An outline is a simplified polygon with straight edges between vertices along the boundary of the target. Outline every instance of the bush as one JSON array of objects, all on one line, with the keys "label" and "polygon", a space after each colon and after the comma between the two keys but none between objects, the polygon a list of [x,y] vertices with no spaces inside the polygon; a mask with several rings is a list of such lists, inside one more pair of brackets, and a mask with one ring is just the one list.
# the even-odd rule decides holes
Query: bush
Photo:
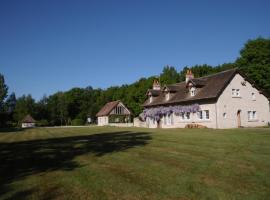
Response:
[{"label": "bush", "polygon": [[84,125],[84,121],[81,119],[74,119],[71,121],[71,125],[74,126]]},{"label": "bush", "polygon": [[37,121],[36,125],[39,126],[43,127],[44,126],[48,126],[49,124],[47,120],[45,119]]}]

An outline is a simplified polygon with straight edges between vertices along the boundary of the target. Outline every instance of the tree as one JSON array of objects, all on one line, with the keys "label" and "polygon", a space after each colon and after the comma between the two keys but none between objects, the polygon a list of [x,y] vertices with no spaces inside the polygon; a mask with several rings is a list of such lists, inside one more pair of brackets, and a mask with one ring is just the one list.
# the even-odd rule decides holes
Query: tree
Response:
[{"label": "tree", "polygon": [[162,85],[166,84],[170,84],[177,83],[179,80],[179,75],[177,71],[173,66],[168,66],[168,65],[164,67],[162,73],[160,75],[160,81]]},{"label": "tree", "polygon": [[6,84],[5,85],[5,80],[3,75],[1,73],[0,75],[0,127],[4,127],[6,123],[7,119],[7,114],[6,116],[4,101],[7,96],[8,90],[8,88]]},{"label": "tree", "polygon": [[4,101],[7,96],[8,90],[8,88],[6,84],[5,83],[5,79],[3,75],[1,73],[0,76],[0,111],[3,111],[4,107]]},{"label": "tree", "polygon": [[16,104],[17,101],[16,96],[14,92],[12,92],[8,97],[5,103],[6,107],[7,114],[8,112],[9,114],[14,112],[14,111]]},{"label": "tree", "polygon": [[35,114],[35,101],[30,94],[28,96],[24,95],[21,97],[17,99],[16,105],[14,111],[14,119],[19,123],[25,116],[29,114],[33,116],[34,118]]},{"label": "tree", "polygon": [[258,38],[254,40],[249,40],[240,51],[240,57],[237,59],[236,64],[239,68],[242,71],[250,78],[255,81],[256,84],[263,89],[264,89],[270,93],[270,39]]}]

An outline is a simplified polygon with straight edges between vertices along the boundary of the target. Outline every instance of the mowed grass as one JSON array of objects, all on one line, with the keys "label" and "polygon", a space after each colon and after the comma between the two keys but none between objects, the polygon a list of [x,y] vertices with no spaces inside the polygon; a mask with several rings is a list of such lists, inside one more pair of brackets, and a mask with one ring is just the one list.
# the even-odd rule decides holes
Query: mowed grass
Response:
[{"label": "mowed grass", "polygon": [[0,132],[0,199],[118,199],[178,199],[182,200],[197,199],[211,199],[215,200],[222,199],[270,199],[270,128],[222,130],[202,129],[173,129],[165,130],[130,128],[96,127],[88,127],[84,128],[38,128],[12,132]]}]

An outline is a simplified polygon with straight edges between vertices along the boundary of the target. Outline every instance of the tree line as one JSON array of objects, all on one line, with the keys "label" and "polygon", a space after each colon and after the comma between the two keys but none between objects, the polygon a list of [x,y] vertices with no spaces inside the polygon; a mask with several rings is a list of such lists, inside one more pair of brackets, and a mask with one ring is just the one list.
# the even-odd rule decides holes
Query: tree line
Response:
[{"label": "tree line", "polygon": [[[8,95],[8,86],[6,85],[4,76],[0,74],[0,127],[11,126],[18,126],[24,117],[29,113],[36,120],[40,126],[67,125],[78,125],[85,124],[87,117],[95,120],[95,116],[102,106],[108,102],[120,99],[132,112],[134,116],[138,116],[142,111],[142,105],[146,98],[145,95],[148,89],[152,87],[153,80],[158,77],[152,76],[147,78],[142,78],[131,84],[126,84],[119,86],[115,86],[104,89],[95,89],[90,86],[85,88],[73,88],[68,91],[62,92],[57,92],[49,96],[44,96],[40,101],[35,101],[30,94],[21,96],[17,98],[14,92]],[[185,66],[179,73],[174,66],[165,66],[159,76],[158,76],[162,85],[176,83],[185,80],[186,70],[191,69],[195,77],[200,77],[237,67],[251,79],[261,88],[270,94],[270,39],[266,38],[258,38],[256,39],[247,41],[240,52],[240,56],[232,63],[227,63],[217,66],[206,65]]]}]

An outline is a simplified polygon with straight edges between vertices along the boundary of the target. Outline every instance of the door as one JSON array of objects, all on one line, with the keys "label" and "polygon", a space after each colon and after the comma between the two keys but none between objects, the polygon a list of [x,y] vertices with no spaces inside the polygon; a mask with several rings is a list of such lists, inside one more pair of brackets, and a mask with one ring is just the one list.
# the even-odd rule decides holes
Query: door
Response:
[{"label": "door", "polygon": [[238,110],[237,113],[237,123],[239,129],[241,126],[241,110]]}]

